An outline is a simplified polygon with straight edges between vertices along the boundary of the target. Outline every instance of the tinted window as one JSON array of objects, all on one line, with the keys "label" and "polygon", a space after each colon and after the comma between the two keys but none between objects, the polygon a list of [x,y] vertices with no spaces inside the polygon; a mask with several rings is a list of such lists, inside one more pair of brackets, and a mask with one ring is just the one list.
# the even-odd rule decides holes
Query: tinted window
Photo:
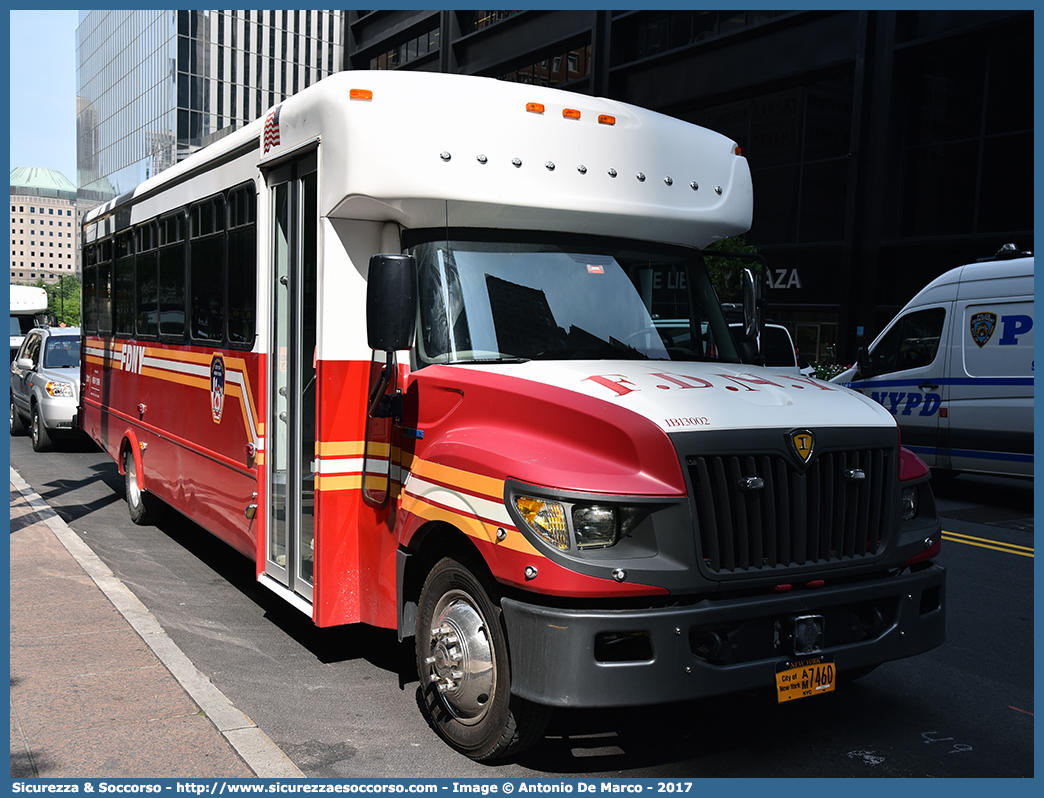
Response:
[{"label": "tinted window", "polygon": [[924,310],[912,312],[899,319],[890,329],[872,353],[871,362],[874,374],[884,374],[931,365],[938,351],[946,311],[942,308],[933,308]]}]

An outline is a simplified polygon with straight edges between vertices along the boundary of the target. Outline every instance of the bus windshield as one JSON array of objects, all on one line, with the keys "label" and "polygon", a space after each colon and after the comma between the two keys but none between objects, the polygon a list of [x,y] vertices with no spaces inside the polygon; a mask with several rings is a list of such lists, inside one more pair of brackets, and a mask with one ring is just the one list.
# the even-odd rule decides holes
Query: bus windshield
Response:
[{"label": "bus windshield", "polygon": [[613,359],[691,360],[739,363],[735,347],[699,252],[680,248],[661,248],[638,242],[583,238],[533,242],[521,240],[444,240],[421,243],[410,249],[418,264],[419,311],[418,360],[422,364],[524,360]]}]

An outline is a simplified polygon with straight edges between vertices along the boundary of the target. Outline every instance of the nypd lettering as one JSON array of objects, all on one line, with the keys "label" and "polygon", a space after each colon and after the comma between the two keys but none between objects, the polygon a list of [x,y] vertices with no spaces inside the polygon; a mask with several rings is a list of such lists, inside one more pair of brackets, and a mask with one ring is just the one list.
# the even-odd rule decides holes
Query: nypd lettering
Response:
[{"label": "nypd lettering", "polygon": [[883,392],[871,391],[871,398],[886,408],[893,415],[897,416],[901,415],[908,416],[913,415],[916,409],[919,416],[932,416],[938,413],[942,400],[940,395],[935,393],[903,392]]}]

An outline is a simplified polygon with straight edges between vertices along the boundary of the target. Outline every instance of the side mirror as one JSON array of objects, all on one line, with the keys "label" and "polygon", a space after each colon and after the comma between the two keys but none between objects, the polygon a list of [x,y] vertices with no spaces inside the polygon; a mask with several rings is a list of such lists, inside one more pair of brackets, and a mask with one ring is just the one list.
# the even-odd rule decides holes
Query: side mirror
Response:
[{"label": "side mirror", "polygon": [[760,330],[759,310],[760,298],[760,285],[757,277],[751,268],[744,268],[741,275],[742,283],[743,314],[744,328],[744,339],[757,341]]},{"label": "side mirror", "polygon": [[367,331],[369,347],[374,350],[389,352],[412,349],[415,340],[417,305],[417,267],[415,259],[408,255],[381,254],[372,256],[369,263],[367,286]]},{"label": "side mirror", "polygon": [[29,358],[23,358],[17,358],[16,364],[17,368],[24,370],[31,370],[35,367],[33,361]]},{"label": "side mirror", "polygon": [[871,372],[871,363],[867,348],[865,347],[859,347],[857,351],[857,369],[860,376],[869,377],[874,375]]}]

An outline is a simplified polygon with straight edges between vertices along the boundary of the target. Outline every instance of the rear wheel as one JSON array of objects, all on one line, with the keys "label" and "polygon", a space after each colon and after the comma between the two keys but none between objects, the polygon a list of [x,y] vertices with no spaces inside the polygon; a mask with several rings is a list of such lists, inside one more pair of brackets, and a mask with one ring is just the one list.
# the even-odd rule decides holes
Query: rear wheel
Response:
[{"label": "rear wheel", "polygon": [[42,416],[38,404],[32,408],[30,427],[30,432],[33,449],[37,452],[45,452],[50,451],[53,447],[53,443],[49,434],[43,422]]},{"label": "rear wheel", "polygon": [[20,436],[26,434],[26,426],[24,421],[18,411],[12,394],[10,401],[10,434],[13,436]]},{"label": "rear wheel", "polygon": [[549,708],[533,704],[510,694],[510,668],[506,637],[500,623],[501,611],[479,578],[462,562],[448,557],[437,563],[426,580],[420,596],[416,642],[418,671],[421,681],[422,707],[428,720],[441,737],[456,749],[475,760],[500,759],[520,752],[541,738],[550,714]]},{"label": "rear wheel", "polygon": [[160,507],[156,498],[140,488],[137,477],[135,460],[132,452],[128,449],[124,455],[125,484],[128,507],[131,520],[138,525],[153,525],[159,517]]}]

